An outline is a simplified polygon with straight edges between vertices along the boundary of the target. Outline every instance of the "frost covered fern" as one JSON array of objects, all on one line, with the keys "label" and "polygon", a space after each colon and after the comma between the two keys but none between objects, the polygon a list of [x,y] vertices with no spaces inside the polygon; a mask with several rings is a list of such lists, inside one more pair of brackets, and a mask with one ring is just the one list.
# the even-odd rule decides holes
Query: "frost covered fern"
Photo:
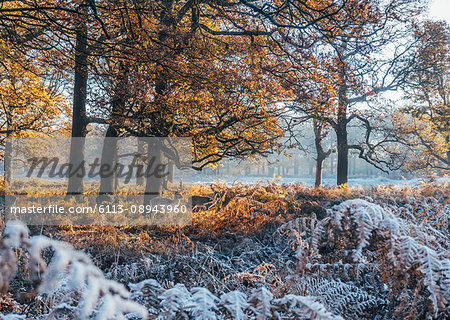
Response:
[{"label": "frost covered fern", "polygon": [[[408,315],[412,318],[423,312],[427,312],[434,317],[438,318],[449,312],[450,286],[449,251],[441,244],[447,241],[444,234],[429,226],[416,225],[413,221],[396,216],[396,210],[389,206],[382,206],[359,199],[346,201],[328,210],[328,216],[319,222],[309,232],[301,231],[306,236],[297,241],[297,272],[303,276],[314,274],[325,276],[335,276],[348,277],[350,273],[355,277],[364,273],[373,278],[380,292],[385,285],[389,287],[387,294],[389,299],[396,305],[396,314]],[[288,226],[283,226],[281,232],[285,231]],[[339,297],[334,293],[331,297]],[[329,263],[331,257],[334,263]]]},{"label": "frost covered fern", "polygon": [[[59,242],[43,236],[29,237],[27,228],[23,224],[9,222],[0,241],[0,319],[138,319],[146,316],[150,319],[247,319],[251,320],[304,319],[391,320],[410,319],[450,319],[450,249],[448,223],[450,215],[449,188],[426,185],[412,188],[406,187],[381,186],[369,189],[356,188],[340,189],[308,189],[299,185],[270,185],[202,186],[204,192],[213,192],[208,196],[218,200],[213,208],[196,211],[193,225],[185,228],[156,228],[56,227],[33,231],[54,236]],[[75,247],[88,251],[89,255],[74,249]]]},{"label": "frost covered fern", "polygon": [[[165,290],[156,280],[148,279],[136,284],[129,284],[131,293],[122,284],[105,278],[103,272],[94,265],[89,257],[66,243],[53,240],[44,236],[28,237],[28,228],[19,222],[11,221],[6,226],[1,245],[0,265],[2,270],[2,288],[6,293],[9,284],[17,272],[18,262],[14,249],[19,248],[28,252],[28,268],[36,288],[32,293],[37,300],[45,301],[48,309],[42,316],[49,319],[96,319],[100,320],[117,319],[128,319],[130,315],[143,319],[150,315],[159,319],[176,319],[185,318],[205,320],[228,319],[269,319],[283,315],[300,319],[341,319],[329,311],[324,305],[313,297],[307,297],[290,294],[276,300],[267,288],[255,289],[248,299],[244,292],[234,291],[223,293],[219,298],[204,287],[194,287],[189,290],[181,283]],[[1,315],[2,319],[23,319],[21,315],[13,314]],[[44,257],[46,252],[51,252],[51,257],[48,262]]]},{"label": "frost covered fern", "polygon": [[[232,319],[236,320],[253,319],[261,320],[270,319],[293,319],[342,320],[343,318],[328,310],[324,304],[319,301],[316,297],[288,294],[281,298],[276,299],[273,295],[267,288],[263,287],[254,290],[248,298],[245,293],[238,291],[232,291],[224,294],[219,298],[205,288],[195,287],[188,291],[184,285],[178,284],[171,288],[166,290],[158,298],[164,311],[158,311],[152,315],[150,310],[154,310],[152,303],[145,305],[149,308],[150,317],[156,317],[159,319],[178,319],[182,318],[197,319]],[[138,291],[133,291],[132,295],[136,297],[144,297],[145,293]],[[148,295],[152,295],[152,293],[148,293],[144,300],[149,301],[154,301],[155,296],[149,299]],[[134,289],[142,288],[142,284],[133,285]]]},{"label": "frost covered fern", "polygon": [[[129,291],[121,284],[105,278],[102,271],[95,266],[87,255],[79,251],[74,250],[71,246],[65,243],[53,240],[43,236],[28,237],[28,230],[22,223],[15,221],[9,221],[6,226],[2,243],[3,250],[0,261],[1,270],[8,268],[8,273],[2,273],[3,287],[7,286],[14,276],[17,269],[17,261],[11,254],[12,249],[19,248],[29,251],[28,266],[32,277],[38,285],[35,289],[35,294],[49,297],[48,301],[52,301],[54,305],[50,306],[48,316],[55,317],[58,313],[58,318],[62,320],[61,309],[66,309],[68,318],[87,319],[93,317],[100,320],[117,319],[125,319],[126,314],[134,314],[144,319],[148,316],[145,308],[129,299],[130,295]],[[48,249],[52,250],[52,258],[48,264],[43,257],[43,252]],[[72,293],[76,292],[78,297],[74,299]]]}]

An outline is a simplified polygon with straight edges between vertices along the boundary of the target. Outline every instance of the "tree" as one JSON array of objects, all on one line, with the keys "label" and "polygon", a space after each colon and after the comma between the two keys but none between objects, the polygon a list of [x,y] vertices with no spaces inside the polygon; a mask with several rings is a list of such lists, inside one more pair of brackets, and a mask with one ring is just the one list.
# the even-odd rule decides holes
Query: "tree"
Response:
[{"label": "tree", "polygon": [[407,169],[412,170],[439,169],[444,171],[450,169],[450,69],[450,30],[447,23],[427,21],[424,23],[416,26],[414,30],[415,45],[409,57],[408,63],[413,64],[413,70],[409,75],[405,84],[406,97],[408,106],[403,108],[396,114],[395,121],[397,137],[402,144],[407,147]]},{"label": "tree", "polygon": [[7,42],[0,40],[0,120],[1,118],[0,128],[1,132],[5,134],[6,141],[2,139],[5,143],[4,166],[5,178],[6,182],[10,182],[11,174],[11,151],[12,145],[7,137],[30,136],[46,133],[58,130],[64,127],[64,119],[68,113],[67,106],[63,97],[51,84],[40,76],[41,72],[38,66],[32,61],[27,61],[22,54],[11,49]]},{"label": "tree", "polygon": [[323,163],[325,160],[334,150],[330,147],[326,152],[323,148],[322,142],[324,138],[329,134],[324,124],[319,122],[318,120],[314,119],[313,122],[314,138],[316,153],[316,162],[315,183],[315,187],[321,186],[322,182],[322,177]]},{"label": "tree", "polygon": [[[64,70],[74,61],[72,71],[74,71],[73,84],[74,90],[72,112],[72,138],[82,138],[86,136],[88,122],[86,112],[86,98],[88,91],[88,56],[94,46],[92,42],[96,44],[100,42],[97,38],[90,39],[87,31],[89,23],[90,31],[95,33],[95,24],[90,23],[88,13],[90,8],[94,17],[96,12],[95,1],[71,1],[48,0],[39,2],[19,1],[9,1],[0,9],[1,33],[2,38],[6,39],[15,45],[16,49],[25,52],[30,59],[38,57],[42,67],[56,66],[59,71]],[[84,157],[84,139],[72,139],[70,158],[72,164],[81,163]],[[71,174],[68,183],[68,197],[72,194],[78,194],[83,192],[83,178],[76,174]],[[70,49],[73,44],[75,46],[73,56]],[[68,80],[61,77],[60,81]],[[75,57],[72,61],[71,56]]]},{"label": "tree", "polygon": [[[406,32],[404,21],[419,13],[419,7],[411,6],[411,1],[389,1],[381,3],[369,1],[350,1],[331,19],[322,19],[317,24],[320,31],[316,33],[316,43],[308,53],[295,51],[295,44],[285,42],[284,58],[288,65],[276,72],[281,76],[289,75],[285,85],[296,87],[296,99],[288,106],[293,110],[305,114],[306,118],[327,123],[336,134],[337,166],[337,185],[345,185],[348,180],[348,157],[350,149],[358,150],[360,157],[383,171],[392,166],[392,160],[384,160],[376,153],[380,150],[384,152],[383,144],[389,143],[392,137],[388,135],[381,137],[382,144],[374,135],[377,130],[370,117],[371,111],[360,109],[361,103],[376,102],[377,95],[384,91],[397,89],[405,80],[408,68],[400,63],[410,47],[402,42]],[[348,141],[349,123],[356,120],[359,126],[365,130],[364,138],[354,143]],[[397,48],[388,58],[382,57],[391,44]],[[304,62],[305,56],[313,71],[305,71],[309,65]],[[324,95],[324,99],[318,99],[321,95]],[[321,100],[326,104],[316,102]],[[319,112],[322,108],[326,112]]]}]

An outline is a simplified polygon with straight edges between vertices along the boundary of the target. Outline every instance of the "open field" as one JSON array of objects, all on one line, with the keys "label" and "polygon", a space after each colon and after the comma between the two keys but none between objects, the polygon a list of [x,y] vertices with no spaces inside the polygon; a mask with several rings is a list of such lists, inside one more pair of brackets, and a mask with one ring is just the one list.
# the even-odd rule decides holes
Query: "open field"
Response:
[{"label": "open field", "polygon": [[[124,284],[126,288],[112,290],[111,296],[126,295],[114,303],[118,315],[135,310],[123,302],[133,300],[144,306],[149,318],[170,319],[332,319],[443,319],[449,316],[450,278],[449,241],[450,187],[448,183],[428,182],[413,187],[393,186],[312,189],[301,185],[282,185],[274,183],[247,186],[238,184],[230,186],[224,184],[198,185],[193,188],[193,194],[210,196],[216,200],[210,209],[195,211],[192,226],[182,227],[31,227],[30,235],[44,235],[51,239],[70,243],[76,249],[85,252],[105,276],[95,275],[105,281],[112,279]],[[19,258],[18,272],[0,301],[2,314],[15,313],[31,318],[66,319],[81,317],[83,310],[89,310],[85,317],[102,319],[109,295],[100,290],[97,296],[86,292],[94,292],[92,280],[75,265],[82,260],[82,265],[90,265],[68,249],[49,244],[40,246],[40,268],[37,276],[32,253],[36,239],[14,251]],[[7,232],[2,244],[1,257],[3,284],[6,280],[5,266],[8,239],[13,235]],[[72,252],[61,259],[61,253]],[[120,292],[130,290],[130,296]]]}]

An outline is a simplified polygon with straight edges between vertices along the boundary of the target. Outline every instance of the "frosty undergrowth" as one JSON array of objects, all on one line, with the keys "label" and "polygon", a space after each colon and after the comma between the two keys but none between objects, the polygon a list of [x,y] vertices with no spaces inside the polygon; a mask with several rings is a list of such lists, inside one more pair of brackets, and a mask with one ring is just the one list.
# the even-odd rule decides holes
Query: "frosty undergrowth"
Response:
[{"label": "frosty undergrowth", "polygon": [[[449,315],[450,285],[450,268],[448,235],[442,225],[448,222],[441,216],[433,216],[433,210],[440,205],[446,205],[429,198],[423,206],[409,199],[409,206],[367,198],[346,201],[329,209],[322,220],[313,215],[296,218],[277,228],[272,237],[284,239],[296,254],[296,266],[290,267],[286,259],[286,269],[276,271],[269,261],[259,268],[259,279],[265,280],[267,284],[249,288],[241,286],[231,290],[224,287],[220,290],[197,286],[187,287],[181,283],[161,283],[153,279],[128,284],[129,290],[122,284],[107,278],[85,253],[75,250],[70,245],[41,236],[29,237],[27,227],[17,222],[8,222],[0,246],[0,265],[2,272],[0,287],[2,295],[7,298],[10,282],[18,272],[20,261],[17,257],[18,249],[26,252],[29,280],[33,285],[35,301],[45,301],[46,309],[34,318],[75,319],[125,319],[134,314],[134,319],[147,317],[162,319],[325,319],[413,319],[417,317],[441,319]],[[111,269],[107,276],[125,280],[130,271],[130,279],[138,279],[144,267],[136,262],[119,270]],[[222,266],[212,251],[198,253],[194,256],[182,255],[186,262],[199,258],[214,261],[215,268]],[[242,273],[230,276],[236,284],[255,275]],[[162,262],[149,256],[146,267]],[[1,315],[1,319],[14,319],[20,315],[12,313],[8,315]],[[286,254],[288,249],[283,248],[280,254]],[[233,267],[224,265],[232,273]],[[282,271],[286,276],[278,276]]]}]

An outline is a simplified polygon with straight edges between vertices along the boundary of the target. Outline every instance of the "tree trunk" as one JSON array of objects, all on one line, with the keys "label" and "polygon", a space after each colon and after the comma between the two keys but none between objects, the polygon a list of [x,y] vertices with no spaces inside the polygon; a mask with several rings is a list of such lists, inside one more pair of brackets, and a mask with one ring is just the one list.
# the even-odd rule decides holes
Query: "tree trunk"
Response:
[{"label": "tree trunk", "polygon": [[321,186],[322,184],[322,177],[323,163],[324,159],[322,158],[317,157],[316,162],[316,167],[315,182],[315,186],[316,188]]},{"label": "tree trunk", "polygon": [[11,143],[8,138],[6,141],[5,148],[4,168],[4,175],[5,181],[7,185],[11,182],[12,164],[11,157],[12,147]]},{"label": "tree trunk", "polygon": [[348,183],[348,144],[346,127],[338,129],[336,133],[337,137],[337,185],[343,185]]},{"label": "tree trunk", "polygon": [[325,152],[322,145],[322,141],[324,137],[322,133],[322,127],[320,123],[316,121],[313,121],[313,126],[315,138],[316,158],[315,182],[315,187],[320,187],[322,183],[323,161],[329,156],[331,152],[331,149],[326,152]]},{"label": "tree trunk", "polygon": [[[116,170],[115,175],[114,173],[113,187],[113,191],[115,194],[117,190],[118,190],[120,182],[120,172]],[[116,159],[115,163],[119,162],[116,155]],[[117,156],[117,152],[116,150],[116,154]]]},{"label": "tree trunk", "polygon": [[12,151],[11,137],[10,136],[11,134],[9,130],[11,129],[10,122],[9,118],[7,121],[7,125],[6,129],[7,133],[6,133],[5,154],[5,158],[3,164],[3,168],[4,176],[6,184],[5,189],[6,191],[6,187],[10,182],[11,184],[12,164],[12,159],[11,155]]},{"label": "tree trunk", "polygon": [[333,155],[330,160],[330,174],[333,175],[335,174],[335,162],[334,155]]},{"label": "tree trunk", "polygon": [[[449,148],[446,154],[447,154],[447,167],[449,167],[450,169],[450,150]],[[447,135],[446,139],[447,145],[450,143],[450,135]]]},{"label": "tree trunk", "polygon": [[[144,143],[141,139],[138,139],[138,151],[137,151],[139,156],[138,165],[140,165],[144,167],[144,163],[142,159],[143,159],[144,153],[145,152]],[[141,174],[137,174],[136,177],[136,184],[140,186],[144,184],[144,176]]]},{"label": "tree trunk", "polygon": [[319,142],[320,148],[318,148],[317,136],[316,139],[316,161],[315,180],[315,186],[316,188],[321,186],[322,184],[322,180],[323,162],[325,158],[321,145],[320,140]]},{"label": "tree trunk", "polygon": [[336,133],[337,141],[337,186],[343,185],[348,183],[348,151],[347,124],[348,90],[348,86],[346,76],[346,69],[345,62],[340,62],[339,69],[339,76],[338,99],[338,106],[337,121],[334,127]]},{"label": "tree trunk", "polygon": [[101,159],[101,164],[102,168],[106,167],[110,168],[110,171],[102,174],[100,184],[100,189],[99,194],[113,194],[115,190],[115,176],[116,176],[114,168],[117,161],[117,139],[118,133],[114,125],[109,125],[107,130],[103,144]]},{"label": "tree trunk", "polygon": [[164,178],[157,175],[157,166],[162,165],[162,152],[158,144],[154,139],[147,140],[147,154],[148,158],[147,165],[147,170],[145,175],[146,179],[145,193],[144,198],[144,205],[150,204],[151,199],[160,195],[162,191],[163,180]]},{"label": "tree trunk", "polygon": [[[85,143],[85,139],[87,131],[86,108],[87,85],[88,77],[88,71],[87,62],[88,58],[87,45],[87,27],[86,10],[77,23],[76,30],[75,63],[74,90],[72,117],[72,128],[70,152],[70,159],[69,161],[73,168],[78,168],[84,159]],[[69,177],[67,193],[67,197],[75,195],[80,202],[82,200],[83,186],[83,174],[72,171]]]},{"label": "tree trunk", "polygon": [[167,181],[173,184],[174,182],[174,171],[175,167],[174,163],[170,160],[169,159],[168,168],[168,172]]},{"label": "tree trunk", "polygon": [[164,176],[162,190],[169,190],[169,183],[173,184],[174,180],[174,163],[171,161],[173,160],[165,159],[166,173],[165,178]]},{"label": "tree trunk", "polygon": [[[114,89],[114,94],[111,103],[111,114],[110,118],[111,122],[108,127],[103,144],[101,164],[103,166],[107,166],[113,170],[118,162],[117,138],[119,137],[118,129],[122,123],[120,116],[118,120],[117,115],[123,114],[128,93],[128,78],[126,66],[121,61],[119,69],[119,74],[117,77]],[[113,194],[116,190],[119,183],[119,172],[112,172],[101,177],[100,194]]]}]

